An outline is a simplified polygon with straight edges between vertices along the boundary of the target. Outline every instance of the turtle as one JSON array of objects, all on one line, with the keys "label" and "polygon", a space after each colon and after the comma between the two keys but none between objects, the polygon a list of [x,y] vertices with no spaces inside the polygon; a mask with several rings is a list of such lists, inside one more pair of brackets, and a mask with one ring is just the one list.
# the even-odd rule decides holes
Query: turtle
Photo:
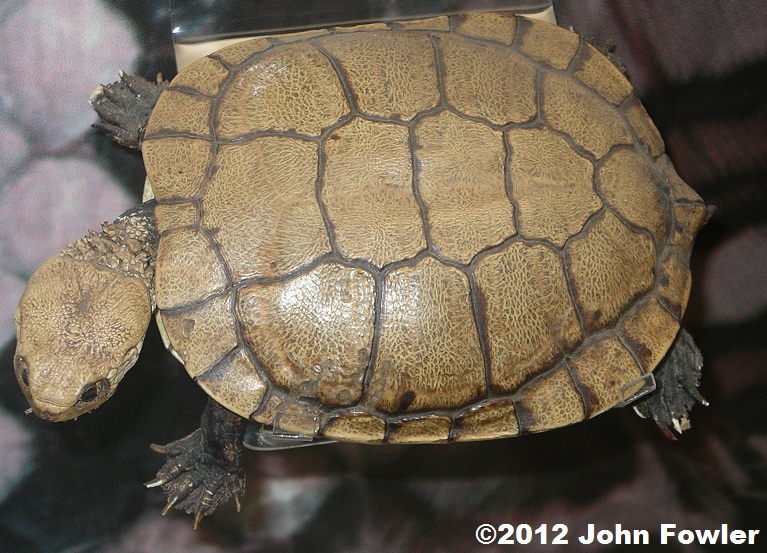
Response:
[{"label": "turtle", "polygon": [[161,486],[169,500],[162,514],[175,507],[201,518],[232,498],[238,507],[244,489],[243,446],[264,450],[340,441],[374,444],[444,443],[507,437],[557,429],[630,403],[672,437],[689,427],[689,411],[696,402],[706,404],[698,391],[703,357],[681,323],[691,288],[690,257],[695,236],[710,216],[705,202],[676,174],[660,135],[624,74],[594,46],[570,30],[507,13],[487,12],[337,27],[250,39],[216,51],[185,68],[170,82],[120,73],[120,80],[97,88],[90,100],[101,120],[96,125],[118,143],[141,150],[148,176],[147,200],[65,248],[33,273],[16,312],[15,374],[33,412],[50,422],[72,418],[104,403],[136,360],[153,313],[166,346],[209,397],[197,431],[165,446],[151,446],[168,458],[148,486]]}]

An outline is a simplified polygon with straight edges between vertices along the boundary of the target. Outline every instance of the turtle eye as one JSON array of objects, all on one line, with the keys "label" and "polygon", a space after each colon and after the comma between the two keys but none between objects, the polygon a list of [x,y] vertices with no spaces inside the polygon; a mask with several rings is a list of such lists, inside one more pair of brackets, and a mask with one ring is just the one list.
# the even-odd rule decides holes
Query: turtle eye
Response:
[{"label": "turtle eye", "polygon": [[24,358],[20,355],[16,355],[14,358],[14,366],[17,373],[23,384],[27,387],[29,387],[28,366]]},{"label": "turtle eye", "polygon": [[109,383],[107,379],[103,379],[85,386],[79,398],[79,402],[84,403],[89,403],[95,400],[102,395],[105,391],[109,389]]}]

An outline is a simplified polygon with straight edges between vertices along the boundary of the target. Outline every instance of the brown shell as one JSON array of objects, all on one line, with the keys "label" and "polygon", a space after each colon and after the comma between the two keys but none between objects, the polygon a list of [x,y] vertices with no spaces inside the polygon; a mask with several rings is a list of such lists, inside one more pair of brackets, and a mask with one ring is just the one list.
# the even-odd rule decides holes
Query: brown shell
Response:
[{"label": "brown shell", "polygon": [[594,48],[566,29],[505,14],[481,13],[261,38],[231,46],[196,62],[179,75],[161,97],[145,131],[144,158],[158,203],[156,214],[160,233],[155,294],[165,337],[192,377],[216,400],[238,414],[288,431],[360,442],[427,442],[485,439],[556,428],[591,417],[619,403],[621,389],[653,370],[674,340],[690,291],[689,256],[694,236],[708,215],[702,201],[674,172],[657,131],[622,74]]}]

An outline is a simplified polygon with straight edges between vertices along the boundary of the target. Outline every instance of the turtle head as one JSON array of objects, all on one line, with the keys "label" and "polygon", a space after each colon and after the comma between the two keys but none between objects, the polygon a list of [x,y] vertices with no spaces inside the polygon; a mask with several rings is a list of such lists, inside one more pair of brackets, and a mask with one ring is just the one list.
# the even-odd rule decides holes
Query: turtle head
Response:
[{"label": "turtle head", "polygon": [[97,407],[109,398],[128,369],[133,366],[138,356],[153,310],[151,292],[145,281],[89,260],[60,255],[47,261],[33,274],[21,299],[15,317],[17,346],[14,358],[14,367],[18,381],[34,412],[43,419],[54,421],[66,420]]}]

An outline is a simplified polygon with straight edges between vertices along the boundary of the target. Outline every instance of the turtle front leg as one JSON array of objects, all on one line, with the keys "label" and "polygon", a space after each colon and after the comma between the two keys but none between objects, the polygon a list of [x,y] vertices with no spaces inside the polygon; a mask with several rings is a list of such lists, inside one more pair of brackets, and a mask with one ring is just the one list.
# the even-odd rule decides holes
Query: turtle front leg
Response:
[{"label": "turtle front leg", "polygon": [[119,71],[120,80],[111,84],[100,86],[93,92],[89,101],[101,120],[92,126],[105,131],[108,136],[120,144],[136,149],[141,149],[145,129],[150,115],[162,92],[169,84],[158,75],[154,83],[139,76],[129,75]]},{"label": "turtle front leg", "polygon": [[173,507],[195,515],[194,525],[196,529],[203,516],[209,515],[220,505],[234,497],[239,512],[240,506],[239,499],[245,491],[245,475],[241,465],[242,440],[245,427],[243,418],[229,411],[210,398],[201,418],[201,427],[186,437],[165,446],[151,445],[152,450],[167,455],[167,461],[157,474],[157,478],[144,485],[151,487],[161,486],[168,497],[168,502],[162,513],[166,514]]},{"label": "turtle front leg", "polygon": [[672,428],[680,434],[691,427],[687,415],[696,402],[705,405],[709,403],[699,394],[698,389],[703,361],[702,356],[689,333],[682,328],[668,352],[654,372],[657,389],[634,403],[634,410],[643,418],[652,417],[664,434],[671,439],[675,439]]}]

